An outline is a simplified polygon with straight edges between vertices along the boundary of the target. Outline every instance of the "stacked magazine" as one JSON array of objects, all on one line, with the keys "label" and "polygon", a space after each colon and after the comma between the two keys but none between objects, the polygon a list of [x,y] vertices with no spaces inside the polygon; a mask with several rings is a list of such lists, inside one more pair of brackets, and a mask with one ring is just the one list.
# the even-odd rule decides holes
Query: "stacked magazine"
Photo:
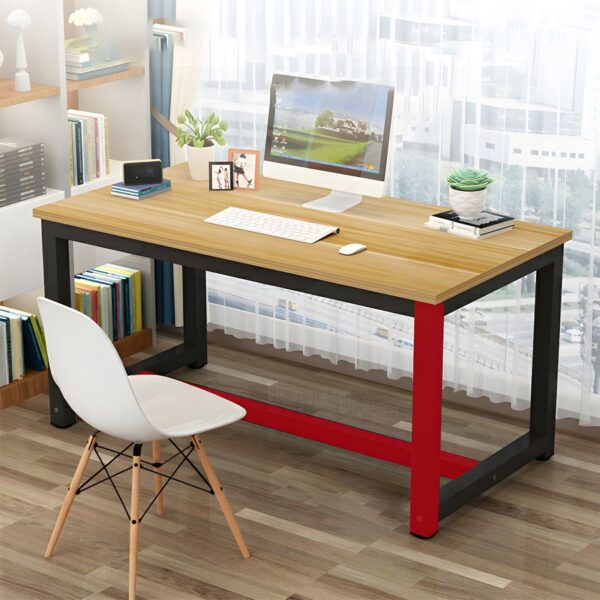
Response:
[{"label": "stacked magazine", "polygon": [[0,138],[0,207],[46,194],[44,143],[33,143],[12,137]]},{"label": "stacked magazine", "polygon": [[504,233],[512,230],[516,219],[512,217],[484,210],[476,219],[461,219],[454,211],[450,210],[432,215],[425,224],[426,227],[433,229],[450,233],[471,239],[478,240]]}]

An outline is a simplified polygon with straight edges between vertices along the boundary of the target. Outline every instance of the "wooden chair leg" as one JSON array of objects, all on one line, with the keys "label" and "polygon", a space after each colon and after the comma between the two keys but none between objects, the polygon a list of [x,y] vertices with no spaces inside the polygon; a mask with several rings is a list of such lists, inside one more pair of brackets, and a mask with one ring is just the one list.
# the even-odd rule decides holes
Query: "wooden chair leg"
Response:
[{"label": "wooden chair leg", "polygon": [[137,570],[137,562],[139,527],[139,499],[141,466],[141,444],[135,444],[134,449],[132,463],[132,484],[130,514],[130,536],[129,559],[129,600],[135,600],[136,594]]},{"label": "wooden chair leg", "polygon": [[[154,463],[161,463],[161,452],[160,441],[156,440],[152,442],[152,459]],[[161,475],[162,469],[161,467],[154,467],[155,471],[157,471],[154,476],[154,486],[155,494],[158,494],[163,484]],[[162,516],[164,512],[163,493],[161,491],[156,500],[157,515]]]},{"label": "wooden chair leg", "polygon": [[225,495],[222,490],[220,483],[210,463],[201,441],[197,435],[191,437],[197,452],[199,458],[208,480],[214,491],[215,496],[241,553],[244,558],[249,558],[250,554],[237,523],[234,515]]},{"label": "wooden chair leg", "polygon": [[65,497],[45,552],[45,557],[48,558],[52,555],[61,532],[68,516],[78,489],[83,477],[96,441],[95,434],[89,436],[84,450]]}]

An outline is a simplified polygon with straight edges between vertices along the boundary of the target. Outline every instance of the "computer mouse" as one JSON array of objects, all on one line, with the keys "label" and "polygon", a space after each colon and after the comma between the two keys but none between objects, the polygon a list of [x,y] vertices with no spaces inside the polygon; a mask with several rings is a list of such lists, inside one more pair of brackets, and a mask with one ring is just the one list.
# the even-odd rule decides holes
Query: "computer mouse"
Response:
[{"label": "computer mouse", "polygon": [[366,245],[358,243],[351,243],[353,244],[348,244],[340,248],[338,252],[343,255],[353,255],[358,253],[368,248]]}]

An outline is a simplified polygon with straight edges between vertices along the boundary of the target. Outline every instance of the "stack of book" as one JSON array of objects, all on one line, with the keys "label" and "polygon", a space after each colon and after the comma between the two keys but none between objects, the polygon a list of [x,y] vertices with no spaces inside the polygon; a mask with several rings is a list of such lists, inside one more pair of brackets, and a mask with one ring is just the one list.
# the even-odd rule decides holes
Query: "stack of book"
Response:
[{"label": "stack of book", "polygon": [[36,315],[7,307],[0,306],[0,386],[6,385],[16,380],[23,378],[27,369],[42,370],[48,367],[48,361],[45,340],[41,325]]},{"label": "stack of book", "polygon": [[0,207],[46,194],[45,176],[44,143],[31,143],[16,138],[7,137],[0,139]]},{"label": "stack of book", "polygon": [[70,40],[66,40],[65,45],[66,71],[66,76],[68,80],[72,80],[79,81],[127,70],[131,61],[126,59],[119,59],[109,60],[101,58],[96,45],[86,38],[77,38]]},{"label": "stack of book", "polygon": [[80,185],[96,178],[107,176],[109,168],[108,119],[103,115],[95,113],[68,109],[68,137],[70,157],[71,186]]},{"label": "stack of book", "polygon": [[164,179],[159,183],[135,185],[126,185],[122,182],[117,183],[112,185],[111,192],[112,195],[124,197],[139,200],[147,198],[170,190],[171,186],[171,183],[169,179]]},{"label": "stack of book", "polygon": [[507,232],[513,229],[515,219],[509,216],[503,215],[485,210],[476,218],[469,220],[460,218],[454,211],[450,210],[432,215],[425,224],[426,227],[437,230],[443,231],[471,239],[478,240]]},{"label": "stack of book", "polygon": [[75,276],[74,281],[76,308],[94,320],[105,332],[111,340],[116,340],[143,330],[142,309],[142,276],[140,271],[114,264],[107,264],[90,270]]}]

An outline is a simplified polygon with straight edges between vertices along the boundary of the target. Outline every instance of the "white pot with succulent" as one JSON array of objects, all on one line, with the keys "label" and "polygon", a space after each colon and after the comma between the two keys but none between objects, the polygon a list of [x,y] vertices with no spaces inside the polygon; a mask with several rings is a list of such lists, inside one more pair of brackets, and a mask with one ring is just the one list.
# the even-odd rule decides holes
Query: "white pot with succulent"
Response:
[{"label": "white pot with succulent", "polygon": [[453,170],[447,177],[447,181],[449,185],[449,203],[454,212],[461,218],[467,220],[472,220],[477,218],[485,207],[487,196],[487,187],[494,181],[485,170],[481,170],[468,167]]},{"label": "white pot with succulent", "polygon": [[177,121],[180,126],[176,131],[176,139],[179,146],[185,147],[191,178],[195,180],[209,180],[209,162],[214,161],[215,155],[215,144],[224,145],[225,141],[223,134],[228,128],[227,122],[221,120],[216,114],[212,113],[203,121],[196,118],[187,108],[183,114],[178,116]]}]

